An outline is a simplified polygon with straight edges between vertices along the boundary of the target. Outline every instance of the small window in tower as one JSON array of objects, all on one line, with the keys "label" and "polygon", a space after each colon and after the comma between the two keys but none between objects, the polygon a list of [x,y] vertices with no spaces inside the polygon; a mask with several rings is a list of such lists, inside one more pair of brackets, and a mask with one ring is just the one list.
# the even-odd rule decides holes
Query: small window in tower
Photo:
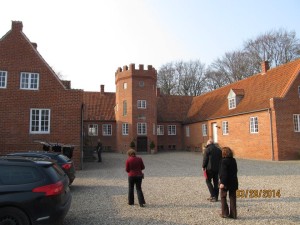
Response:
[{"label": "small window in tower", "polygon": [[127,83],[125,81],[123,84],[123,89],[127,89]]},{"label": "small window in tower", "polygon": [[139,85],[140,87],[144,87],[144,81],[139,81]]}]

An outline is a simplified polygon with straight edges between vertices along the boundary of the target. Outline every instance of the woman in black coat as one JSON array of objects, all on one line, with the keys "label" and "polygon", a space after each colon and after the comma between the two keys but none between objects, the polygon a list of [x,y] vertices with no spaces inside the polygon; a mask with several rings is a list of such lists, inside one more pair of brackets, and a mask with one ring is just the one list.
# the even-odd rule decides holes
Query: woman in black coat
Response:
[{"label": "woman in black coat", "polygon": [[[224,218],[231,218],[236,219],[237,217],[236,202],[236,190],[238,189],[237,166],[236,160],[233,158],[233,154],[232,150],[228,147],[223,147],[222,150],[222,160],[220,170],[220,195],[221,199],[222,213],[219,215]],[[230,204],[230,208],[228,208],[227,199],[226,200],[227,194],[228,191],[229,193]]]}]

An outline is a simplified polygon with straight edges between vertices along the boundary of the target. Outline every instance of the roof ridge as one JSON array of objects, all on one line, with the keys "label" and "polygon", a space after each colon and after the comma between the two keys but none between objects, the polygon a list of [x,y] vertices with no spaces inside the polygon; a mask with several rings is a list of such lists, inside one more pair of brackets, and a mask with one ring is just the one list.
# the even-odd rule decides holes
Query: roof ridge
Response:
[{"label": "roof ridge", "polygon": [[[280,97],[284,97],[291,87],[291,85],[297,77],[299,74],[300,76],[300,59],[298,59],[291,62],[296,63],[298,63],[298,66],[297,64],[294,72],[291,77],[287,83],[287,84],[280,94]],[[291,64],[289,63],[285,65]]]}]

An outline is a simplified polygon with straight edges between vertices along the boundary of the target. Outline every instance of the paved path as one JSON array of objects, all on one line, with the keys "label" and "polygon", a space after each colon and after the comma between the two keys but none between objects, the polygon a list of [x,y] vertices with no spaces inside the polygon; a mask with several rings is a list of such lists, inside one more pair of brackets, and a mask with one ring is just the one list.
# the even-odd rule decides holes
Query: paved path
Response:
[{"label": "paved path", "polygon": [[201,153],[179,152],[171,153],[160,153],[153,155],[139,155],[143,158],[146,168],[142,186],[147,204],[145,208],[140,208],[137,204],[133,206],[127,205],[127,175],[124,170],[126,155],[117,153],[103,153],[103,163],[91,162],[85,163],[83,171],[77,171],[77,176],[71,187],[73,198],[71,208],[65,220],[64,225],[113,224],[140,225],[149,224],[164,225],[228,224],[300,224],[300,161],[275,162],[237,159],[240,190],[262,190],[266,189],[275,190],[280,190],[281,197],[262,198],[237,198],[238,220],[223,219],[218,216],[220,209],[220,202],[214,203],[207,202],[208,192],[201,170],[202,158]]}]

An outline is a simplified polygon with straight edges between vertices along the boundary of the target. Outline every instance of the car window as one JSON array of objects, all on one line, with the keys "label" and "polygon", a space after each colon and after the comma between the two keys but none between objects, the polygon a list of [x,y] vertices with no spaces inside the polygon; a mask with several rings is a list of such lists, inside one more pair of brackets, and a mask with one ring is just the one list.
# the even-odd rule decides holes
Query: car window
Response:
[{"label": "car window", "polygon": [[67,162],[71,160],[66,156],[62,154],[58,155],[58,156],[60,159],[60,161]]},{"label": "car window", "polygon": [[5,185],[15,185],[33,183],[38,181],[42,179],[43,177],[41,173],[34,167],[23,166],[19,166],[13,165],[15,166],[5,165],[1,165],[0,168],[0,179],[2,184]]},{"label": "car window", "polygon": [[53,164],[52,165],[45,168],[47,170],[47,174],[49,174],[51,178],[55,182],[56,182],[62,179],[62,178],[65,174],[65,172],[55,163]]}]

